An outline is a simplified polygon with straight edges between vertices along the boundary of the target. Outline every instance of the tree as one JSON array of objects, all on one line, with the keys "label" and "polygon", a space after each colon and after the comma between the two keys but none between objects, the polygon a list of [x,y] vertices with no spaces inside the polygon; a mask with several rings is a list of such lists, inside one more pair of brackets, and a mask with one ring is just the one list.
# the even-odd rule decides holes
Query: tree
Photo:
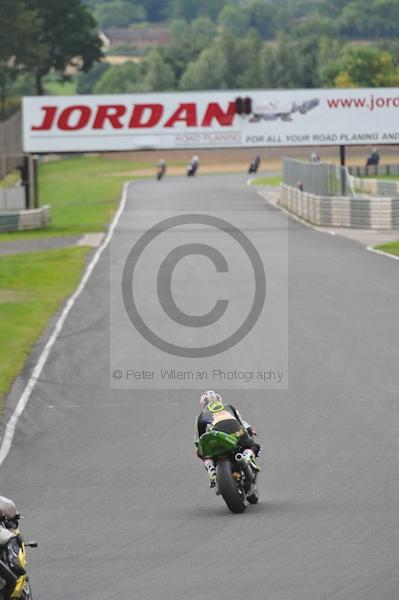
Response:
[{"label": "tree", "polygon": [[260,56],[264,43],[258,31],[253,29],[252,28],[239,45],[239,60],[238,71],[236,81],[236,87],[241,88],[257,88],[261,87],[262,83],[260,79]]},{"label": "tree", "polygon": [[219,50],[224,71],[223,78],[225,82],[225,87],[230,88],[237,87],[237,76],[239,72],[240,58],[240,53],[239,40],[230,33],[226,31],[222,31],[222,33],[216,44]]},{"label": "tree", "polygon": [[228,4],[226,4],[219,16],[219,23],[223,29],[236,36],[242,36],[246,34],[250,25],[250,15],[239,6]]},{"label": "tree", "polygon": [[170,17],[170,0],[140,0],[140,3],[144,8],[146,12],[149,22],[156,22],[163,21]]},{"label": "tree", "polygon": [[373,46],[355,46],[349,43],[342,50],[338,59],[327,63],[324,68],[324,78],[328,84],[338,87],[386,87],[399,85],[399,69],[394,63],[390,53]]},{"label": "tree", "polygon": [[139,4],[135,4],[126,0],[116,0],[112,3],[106,2],[102,2],[96,5],[94,12],[94,15],[100,27],[127,27],[134,22],[141,22],[145,20],[146,14],[144,7]]},{"label": "tree", "polygon": [[109,63],[99,62],[95,63],[87,73],[80,73],[77,78],[77,92],[80,94],[91,94],[97,82],[104,74],[110,67]]},{"label": "tree", "polygon": [[224,58],[219,48],[215,45],[210,48],[204,50],[200,55],[196,61],[189,64],[180,81],[180,89],[186,90],[223,89],[227,87],[227,83],[224,78],[225,76],[225,69]]},{"label": "tree", "polygon": [[196,44],[198,48],[202,50],[210,46],[216,36],[217,31],[215,26],[211,19],[207,17],[198,17],[192,21],[191,26],[191,34],[194,39]]},{"label": "tree", "polygon": [[276,46],[265,46],[262,50],[260,60],[261,67],[260,72],[261,81],[265,87],[274,88],[311,88],[320,86],[319,65],[319,38],[311,36],[300,40],[293,40],[285,34],[280,34]]},{"label": "tree", "polygon": [[339,19],[342,34],[348,37],[362,39],[366,38],[373,39],[380,37],[396,38],[399,34],[399,4],[397,0],[375,0],[370,3],[369,0],[351,0],[343,9]]},{"label": "tree", "polygon": [[171,13],[174,19],[184,19],[189,22],[190,22],[197,17],[208,17],[214,20],[216,20],[219,14],[228,0],[171,0]]},{"label": "tree", "polygon": [[165,62],[172,68],[176,83],[180,80],[187,67],[190,62],[195,62],[204,48],[210,48],[213,38],[216,34],[215,28],[210,20],[206,18],[197,18],[190,24],[183,20],[176,20],[171,23],[171,43],[162,50],[162,56]]},{"label": "tree", "polygon": [[102,94],[111,93],[132,93],[145,91],[149,91],[143,80],[143,77],[139,67],[135,64],[131,62],[125,62],[124,64],[116,66],[109,67],[97,82],[94,87],[94,93]]},{"label": "tree", "polygon": [[37,93],[44,94],[43,77],[53,69],[63,77],[67,65],[74,65],[78,70],[86,72],[102,56],[101,43],[96,30],[96,22],[90,13],[83,5],[80,0],[29,0],[30,4],[41,20],[42,26],[37,43],[38,52],[27,60],[25,64],[26,68],[34,73],[36,79]]},{"label": "tree", "polygon": [[31,61],[47,56],[47,51],[44,45],[39,42],[42,28],[42,22],[38,14],[28,4],[26,0],[0,0],[0,21],[1,25],[0,48],[0,119],[5,118],[5,108],[6,100],[9,95],[22,68]]},{"label": "tree", "polygon": [[183,19],[187,21],[191,21],[198,16],[199,4],[199,0],[172,0],[171,4],[171,8],[172,14],[175,19]]},{"label": "tree", "polygon": [[275,36],[276,24],[278,21],[284,22],[284,18],[281,18],[281,9],[272,2],[261,0],[255,0],[248,8],[248,13],[251,27],[255,28],[263,38],[270,39]]},{"label": "tree", "polygon": [[158,49],[153,49],[150,53],[148,58],[147,67],[145,78],[145,83],[149,90],[154,91],[159,91],[172,90],[175,85],[175,79],[173,71],[169,64],[165,62]]},{"label": "tree", "polygon": [[339,25],[337,21],[323,16],[312,14],[297,21],[291,25],[289,34],[290,36],[300,40],[308,36],[310,31],[313,37],[317,36],[322,39],[322,38],[339,39]]},{"label": "tree", "polygon": [[1,0],[0,5],[0,21],[1,25],[0,46],[0,63],[6,64],[10,62],[11,57],[14,57],[15,64],[26,58],[30,51],[30,47],[39,34],[42,23],[37,13],[34,9],[30,8],[25,0]]}]

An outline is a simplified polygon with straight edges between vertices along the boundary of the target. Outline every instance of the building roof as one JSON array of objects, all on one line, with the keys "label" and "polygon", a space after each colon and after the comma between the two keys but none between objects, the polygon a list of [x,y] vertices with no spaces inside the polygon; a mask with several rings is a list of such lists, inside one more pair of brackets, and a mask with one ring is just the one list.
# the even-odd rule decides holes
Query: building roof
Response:
[{"label": "building roof", "polygon": [[108,40],[109,44],[113,44],[123,42],[135,43],[152,42],[158,41],[161,43],[165,43],[169,40],[170,36],[169,29],[163,27],[135,28],[109,28],[103,29],[102,34]]}]

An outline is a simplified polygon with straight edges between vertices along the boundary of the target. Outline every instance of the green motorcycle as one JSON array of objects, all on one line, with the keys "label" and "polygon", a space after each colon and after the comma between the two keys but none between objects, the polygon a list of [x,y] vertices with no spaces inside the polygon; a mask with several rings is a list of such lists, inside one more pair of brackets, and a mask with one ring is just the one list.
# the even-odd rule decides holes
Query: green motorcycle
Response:
[{"label": "green motorcycle", "polygon": [[239,441],[240,439],[240,434],[227,434],[220,431],[212,430],[203,434],[200,438],[198,448],[201,456],[212,458],[216,466],[216,493],[222,496],[230,511],[234,513],[242,513],[246,508],[248,503],[252,504],[256,504],[259,499],[256,483],[257,475],[241,452]]}]

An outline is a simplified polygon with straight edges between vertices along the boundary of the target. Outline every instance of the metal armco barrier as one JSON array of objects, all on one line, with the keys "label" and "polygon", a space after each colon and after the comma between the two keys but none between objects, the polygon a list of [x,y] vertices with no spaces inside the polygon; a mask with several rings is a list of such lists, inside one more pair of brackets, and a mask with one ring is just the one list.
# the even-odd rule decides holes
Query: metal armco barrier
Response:
[{"label": "metal armco barrier", "polygon": [[50,205],[46,205],[38,209],[0,212],[0,232],[34,229],[38,229],[43,227],[50,222]]},{"label": "metal armco barrier", "polygon": [[26,201],[26,197],[25,190],[22,186],[15,186],[8,188],[0,188],[0,211],[11,210],[20,210],[25,208]]},{"label": "metal armco barrier", "polygon": [[375,176],[388,175],[399,175],[399,165],[385,164],[387,165],[380,165],[358,166],[348,166],[348,170],[350,174],[356,177],[365,177],[373,175]]},{"label": "metal armco barrier", "polygon": [[394,229],[399,228],[399,198],[375,197],[363,198],[365,197],[322,196],[304,192],[283,184],[281,195],[280,204],[289,211],[307,221],[317,226],[346,227],[365,229]]},{"label": "metal armco barrier", "polygon": [[0,123],[0,181],[9,173],[22,165],[22,153],[22,122],[21,111],[11,117],[6,121]]},{"label": "metal armco barrier", "polygon": [[284,184],[294,188],[302,189],[310,193],[322,196],[330,196],[353,195],[351,183],[346,167],[340,167],[330,163],[321,162],[315,163],[302,161],[288,158],[283,158],[283,180]]},{"label": "metal armco barrier", "polygon": [[367,179],[359,178],[352,176],[350,177],[353,188],[357,191],[368,194],[372,196],[399,196],[399,181],[392,181],[380,179]]}]

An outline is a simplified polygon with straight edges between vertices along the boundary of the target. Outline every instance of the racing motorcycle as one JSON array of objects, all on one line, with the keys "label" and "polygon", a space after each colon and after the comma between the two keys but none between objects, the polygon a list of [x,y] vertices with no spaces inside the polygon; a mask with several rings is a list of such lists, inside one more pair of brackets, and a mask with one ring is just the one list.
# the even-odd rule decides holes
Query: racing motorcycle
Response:
[{"label": "racing motorcycle", "polygon": [[216,466],[216,494],[221,495],[230,511],[234,513],[242,513],[246,508],[248,504],[256,504],[259,499],[258,490],[256,485],[257,475],[241,452],[240,443],[239,444],[241,432],[230,434],[215,430],[210,430],[200,437],[198,448],[202,456],[206,456],[212,458]]},{"label": "racing motorcycle", "polygon": [[167,167],[165,161],[161,160],[158,165],[157,169],[157,173],[156,177],[158,181],[162,180],[166,173]]},{"label": "racing motorcycle", "polygon": [[188,166],[187,171],[187,176],[189,177],[193,177],[195,176],[198,169],[199,164],[198,157],[197,158],[196,156],[192,158]]},{"label": "racing motorcycle", "polygon": [[26,547],[37,548],[37,542],[25,542],[19,529],[19,522],[20,516],[16,511],[14,503],[6,498],[0,496],[0,536],[1,540],[0,551],[0,600],[10,600],[14,599],[27,600],[32,600],[32,593],[29,578],[27,574],[27,566]]}]

